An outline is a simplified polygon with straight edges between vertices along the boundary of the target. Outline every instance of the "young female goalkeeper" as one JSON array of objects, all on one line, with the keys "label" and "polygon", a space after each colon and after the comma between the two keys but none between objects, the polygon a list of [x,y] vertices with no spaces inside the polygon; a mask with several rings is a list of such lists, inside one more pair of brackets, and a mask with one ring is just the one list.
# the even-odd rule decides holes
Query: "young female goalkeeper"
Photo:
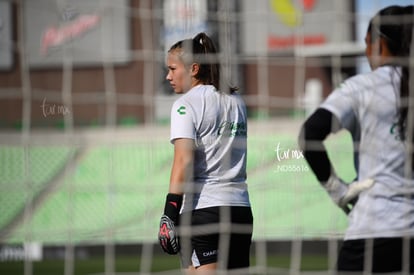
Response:
[{"label": "young female goalkeeper", "polygon": [[[173,105],[171,112],[171,141],[174,145],[174,156],[170,180],[169,189],[160,225],[159,237],[160,243],[165,252],[172,254],[180,253],[183,268],[196,273],[219,269],[228,269],[247,268],[249,264],[249,256],[252,234],[253,219],[246,182],[247,121],[245,104],[235,88],[221,88],[220,73],[216,48],[211,39],[203,32],[193,38],[177,42],[168,51],[167,61],[168,73],[166,77],[176,94],[183,94]],[[177,233],[180,233],[179,243]],[[191,236],[187,233],[191,230]]]},{"label": "young female goalkeeper", "polygon": [[[345,240],[341,248],[337,264],[338,271],[395,272],[406,270],[414,271],[414,191],[413,168],[409,167],[409,176],[405,172],[407,157],[407,144],[411,141],[408,122],[413,123],[408,116],[407,99],[409,92],[409,81],[410,73],[408,61],[414,58],[410,53],[414,20],[413,6],[390,6],[380,11],[371,19],[366,35],[366,54],[372,70],[370,73],[358,75],[347,80],[329,96],[313,114],[307,119],[302,128],[299,141],[307,161],[318,179],[336,204],[349,214],[349,224],[345,234]],[[342,128],[347,129],[351,134],[354,142],[357,177],[356,181],[348,185],[337,176],[326,152],[323,141],[331,132],[335,132]]]}]

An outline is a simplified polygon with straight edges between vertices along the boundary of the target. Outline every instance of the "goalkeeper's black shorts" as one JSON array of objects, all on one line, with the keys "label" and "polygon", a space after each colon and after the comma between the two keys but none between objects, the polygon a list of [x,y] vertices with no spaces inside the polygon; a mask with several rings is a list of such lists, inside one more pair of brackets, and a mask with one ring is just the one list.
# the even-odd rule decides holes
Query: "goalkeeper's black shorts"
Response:
[{"label": "goalkeeper's black shorts", "polygon": [[180,221],[181,232],[185,233],[186,222],[191,221],[191,238],[185,238],[186,234],[181,234],[180,238],[182,267],[186,268],[192,265],[197,268],[198,266],[213,263],[217,263],[219,268],[223,268],[232,269],[249,267],[250,250],[253,226],[253,219],[252,212],[250,207],[213,207],[195,210],[191,212],[191,217],[181,214]]},{"label": "goalkeeper's black shorts", "polygon": [[[403,260],[404,254],[403,238],[375,238],[368,241],[364,239],[354,240],[345,240],[340,251],[337,266],[338,271],[345,272],[351,272],[366,271],[370,273],[390,273],[403,271]],[[408,241],[410,245],[409,266],[410,273],[414,273],[414,239],[413,237]],[[367,264],[372,265],[372,270],[364,270],[365,259],[365,255],[372,255],[372,261]],[[366,251],[366,249],[370,249],[372,244],[372,251]]]}]

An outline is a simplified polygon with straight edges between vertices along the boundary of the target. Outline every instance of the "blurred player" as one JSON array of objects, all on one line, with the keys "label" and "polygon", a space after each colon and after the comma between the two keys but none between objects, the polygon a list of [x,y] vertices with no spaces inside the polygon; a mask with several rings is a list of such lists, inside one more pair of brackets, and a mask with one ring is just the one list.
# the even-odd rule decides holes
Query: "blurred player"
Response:
[{"label": "blurred player", "polygon": [[[300,143],[307,161],[318,179],[336,204],[349,214],[349,224],[345,234],[345,240],[341,248],[337,265],[338,271],[396,272],[409,269],[414,273],[414,181],[411,173],[408,179],[405,170],[407,143],[413,141],[404,139],[408,136],[407,99],[409,92],[409,69],[410,51],[413,28],[413,6],[390,6],[380,11],[371,19],[366,35],[366,54],[373,72],[350,78],[337,88],[305,122],[300,133]],[[323,142],[328,135],[341,129],[347,129],[352,135],[356,152],[355,161],[358,179],[350,184],[346,184],[337,176],[324,147]]]},{"label": "blurred player", "polygon": [[[248,267],[251,241],[253,220],[246,182],[247,124],[246,107],[236,88],[220,88],[220,75],[217,51],[211,39],[203,32],[193,38],[180,41],[173,45],[168,52],[167,61],[168,71],[167,78],[176,94],[183,94],[173,105],[171,112],[171,141],[174,145],[174,156],[168,194],[166,200],[164,214],[161,219],[159,235],[160,243],[165,252],[172,254],[180,253],[183,268],[190,273],[198,273],[213,272],[217,269],[235,269]],[[190,223],[192,236],[182,233],[178,240],[178,232],[184,232]],[[224,223],[226,232],[220,232]],[[176,230],[179,223],[182,230]],[[224,265],[220,266],[220,260]]]}]

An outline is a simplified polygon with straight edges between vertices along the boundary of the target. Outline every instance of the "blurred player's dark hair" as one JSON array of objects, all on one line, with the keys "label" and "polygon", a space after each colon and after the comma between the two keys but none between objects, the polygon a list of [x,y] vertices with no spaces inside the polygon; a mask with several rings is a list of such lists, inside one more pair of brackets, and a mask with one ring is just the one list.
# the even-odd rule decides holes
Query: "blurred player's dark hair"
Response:
[{"label": "blurred player's dark hair", "polygon": [[[410,64],[409,60],[414,57],[410,55],[413,28],[414,14],[414,5],[404,6],[392,5],[381,10],[370,20],[367,32],[370,32],[372,42],[379,38],[383,38],[391,54],[396,57],[392,65],[402,66],[402,70],[400,90],[400,104],[398,123],[401,139],[405,139],[407,135],[406,131],[407,127],[408,102],[409,92]],[[414,165],[414,159],[412,163]]]}]

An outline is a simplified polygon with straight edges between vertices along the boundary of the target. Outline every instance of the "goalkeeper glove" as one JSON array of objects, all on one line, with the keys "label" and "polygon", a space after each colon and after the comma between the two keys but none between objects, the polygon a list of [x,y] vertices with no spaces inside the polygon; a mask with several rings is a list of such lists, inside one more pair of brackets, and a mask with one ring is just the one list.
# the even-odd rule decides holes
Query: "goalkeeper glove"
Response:
[{"label": "goalkeeper glove", "polygon": [[169,254],[177,254],[180,249],[179,241],[177,231],[175,226],[178,225],[178,221],[179,213],[182,203],[183,197],[182,195],[174,194],[169,193],[167,196],[165,205],[164,209],[164,213],[161,218],[159,231],[158,236],[160,245],[165,252]]},{"label": "goalkeeper glove", "polygon": [[347,214],[351,211],[351,208],[356,202],[360,193],[372,187],[375,181],[371,179],[367,179],[360,181],[355,181],[349,184],[344,183],[341,179],[337,177],[335,173],[332,173],[327,182],[323,183],[322,184],[325,189],[328,193],[333,201]]}]

